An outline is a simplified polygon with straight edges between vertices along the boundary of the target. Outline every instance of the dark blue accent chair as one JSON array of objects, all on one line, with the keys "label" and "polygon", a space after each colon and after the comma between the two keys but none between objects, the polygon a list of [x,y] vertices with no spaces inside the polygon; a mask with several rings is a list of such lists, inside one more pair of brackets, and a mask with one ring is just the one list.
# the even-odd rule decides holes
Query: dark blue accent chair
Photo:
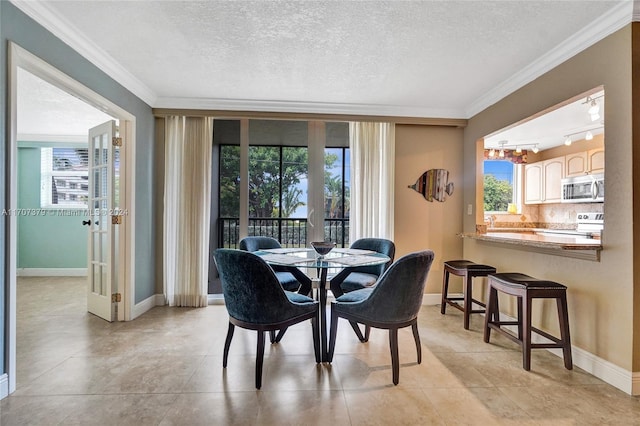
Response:
[{"label": "dark blue accent chair", "polygon": [[[363,266],[351,268],[340,284],[340,288],[343,293],[358,290],[369,287],[375,284],[380,276],[386,271],[393,262],[395,254],[395,244],[391,240],[379,238],[364,238],[356,240],[350,247],[353,249],[361,249],[374,251],[388,256],[390,259],[389,263],[372,266]],[[338,298],[341,294],[336,295]]]},{"label": "dark blue accent chair", "polygon": [[224,347],[223,368],[227,366],[229,348],[234,332],[235,326],[258,331],[255,379],[256,388],[261,389],[265,340],[264,333],[283,329],[306,320],[311,320],[316,362],[320,363],[320,346],[318,325],[319,303],[308,297],[297,293],[285,291],[280,284],[274,272],[268,264],[258,256],[246,251],[230,249],[217,249],[214,254],[215,263],[219,272],[226,306],[229,316],[229,327]]},{"label": "dark blue accent chair", "polygon": [[[297,267],[277,266],[272,266],[279,281],[285,290],[292,291],[298,291],[302,294],[307,295],[311,292],[311,280],[301,271]],[[241,240],[239,244],[239,249],[251,252],[267,249],[281,248],[281,244],[275,238],[260,236],[251,236]]]},{"label": "dark blue accent chair", "polygon": [[[356,249],[371,250],[385,255],[390,258],[389,262],[380,265],[368,266],[363,266],[352,268],[346,268],[331,279],[331,289],[333,294],[337,298],[348,292],[369,288],[375,285],[380,277],[392,264],[395,256],[395,245],[393,241],[381,238],[364,238],[356,240],[349,248]],[[365,327],[365,334],[363,335],[357,323],[352,321],[350,324],[359,339],[363,342],[369,341],[370,327]]]},{"label": "dark blue accent chair", "polygon": [[375,286],[347,293],[337,298],[331,305],[331,320],[328,359],[330,363],[333,358],[336,340],[338,319],[342,318],[374,328],[388,329],[392,364],[393,384],[398,385],[399,378],[398,329],[411,326],[417,350],[417,362],[421,364],[421,349],[417,323],[418,314],[422,303],[425,284],[434,256],[433,250],[427,250],[406,255],[399,259],[384,273]]}]

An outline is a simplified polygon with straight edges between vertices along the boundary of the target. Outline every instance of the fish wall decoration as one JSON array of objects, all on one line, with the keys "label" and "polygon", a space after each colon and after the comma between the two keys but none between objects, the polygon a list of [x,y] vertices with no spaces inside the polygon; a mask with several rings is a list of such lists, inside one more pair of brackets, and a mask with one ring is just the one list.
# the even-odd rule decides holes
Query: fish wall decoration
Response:
[{"label": "fish wall decoration", "polygon": [[414,184],[408,186],[424,196],[427,201],[431,202],[434,200],[441,202],[445,201],[447,195],[452,195],[454,187],[453,183],[448,181],[449,172],[444,169],[432,169],[423,173]]}]

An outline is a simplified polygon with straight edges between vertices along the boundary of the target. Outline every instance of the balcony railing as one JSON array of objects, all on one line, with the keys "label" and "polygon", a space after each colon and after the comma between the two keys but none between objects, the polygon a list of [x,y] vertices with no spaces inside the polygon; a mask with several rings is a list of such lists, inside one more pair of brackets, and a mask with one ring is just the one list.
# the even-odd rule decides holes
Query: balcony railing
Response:
[{"label": "balcony railing", "polygon": [[[248,236],[267,236],[277,239],[283,247],[308,247],[307,232],[307,218],[250,218],[248,226]],[[232,218],[226,217],[218,219],[218,247],[233,248],[238,248],[239,240],[239,218]],[[336,242],[337,247],[349,247],[349,219],[325,219],[324,224],[325,240]]]}]

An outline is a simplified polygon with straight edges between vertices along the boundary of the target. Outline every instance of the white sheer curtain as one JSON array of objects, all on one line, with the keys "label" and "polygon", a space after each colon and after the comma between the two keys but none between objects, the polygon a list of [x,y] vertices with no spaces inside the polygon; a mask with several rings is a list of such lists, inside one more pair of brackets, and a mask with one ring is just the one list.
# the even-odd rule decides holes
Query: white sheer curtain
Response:
[{"label": "white sheer curtain", "polygon": [[350,122],[351,178],[350,203],[350,232],[349,237],[351,242],[365,237],[394,239],[394,192],[395,148],[395,125],[391,123]]},{"label": "white sheer curtain", "polygon": [[212,118],[184,117],[172,116],[166,118],[165,173],[163,256],[164,266],[164,293],[166,302],[171,306],[200,307],[207,306],[209,247],[210,207],[211,188],[212,128]]}]

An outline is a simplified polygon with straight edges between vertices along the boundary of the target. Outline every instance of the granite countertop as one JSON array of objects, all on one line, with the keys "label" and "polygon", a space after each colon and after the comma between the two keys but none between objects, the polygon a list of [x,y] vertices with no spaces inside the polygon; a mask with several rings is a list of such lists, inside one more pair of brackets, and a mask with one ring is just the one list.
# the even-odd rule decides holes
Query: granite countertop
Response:
[{"label": "granite countertop", "polygon": [[601,239],[591,238],[587,238],[582,236],[562,235],[541,235],[534,233],[537,231],[545,231],[542,229],[538,230],[529,228],[516,230],[507,230],[501,227],[499,231],[492,229],[485,233],[463,233],[459,235],[463,238],[469,238],[482,241],[510,244],[548,249],[567,250],[594,250],[599,251],[603,249]]}]

